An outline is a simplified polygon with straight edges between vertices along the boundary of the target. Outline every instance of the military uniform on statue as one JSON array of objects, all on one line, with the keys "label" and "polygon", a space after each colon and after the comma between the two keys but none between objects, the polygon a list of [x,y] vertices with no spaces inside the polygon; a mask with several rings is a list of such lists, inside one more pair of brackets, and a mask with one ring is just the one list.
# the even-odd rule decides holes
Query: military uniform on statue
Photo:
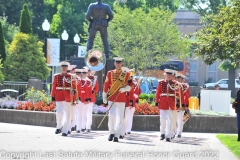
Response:
[{"label": "military uniform on statue", "polygon": [[[53,102],[54,101],[56,101],[56,107],[57,105],[56,111],[57,129],[55,133],[57,134],[60,133],[60,129],[62,128],[62,134],[63,136],[67,136],[69,128],[70,128],[71,115],[70,114],[71,101],[73,97],[70,96],[70,90],[71,90],[73,86],[71,86],[72,77],[70,73],[69,75],[67,72],[67,69],[70,64],[67,62],[61,62],[60,65],[61,65],[62,73],[61,73],[54,75],[54,78],[52,86],[52,91],[51,93]],[[64,123],[63,121],[64,118]]]},{"label": "military uniform on statue", "polygon": [[87,79],[87,74],[88,70],[84,68],[83,70],[82,68],[82,90],[83,88],[82,93],[82,97],[84,98],[81,98],[82,103],[81,110],[81,118],[82,120],[81,131],[85,131],[86,127],[87,119],[87,114],[89,103],[91,103],[92,91],[92,83],[90,79],[88,77]]},{"label": "military uniform on statue", "polygon": [[109,112],[108,126],[110,134],[108,140],[111,141],[118,142],[118,137],[120,136],[122,127],[125,109],[126,97],[126,92],[129,92],[131,88],[131,85],[133,85],[132,81],[130,79],[130,73],[123,70],[122,68],[123,62],[123,58],[116,57],[118,58],[113,58],[115,59],[115,63],[114,64],[116,68],[116,69],[109,71],[108,71],[104,85],[103,92],[102,97],[103,95],[103,103],[108,104],[109,108],[111,105],[111,110],[110,108]]},{"label": "military uniform on statue", "polygon": [[[165,74],[165,79],[158,82],[158,86],[156,91],[155,104],[155,105],[159,107],[160,111],[160,129],[161,135],[160,139],[163,140],[166,136],[166,141],[170,141],[173,135],[172,136],[172,132],[174,117],[173,111],[175,110],[175,89],[174,89],[176,82],[174,81],[172,81],[172,75],[176,73],[176,71],[174,70],[168,69],[163,70],[165,71],[164,76]],[[167,119],[167,124],[166,122]],[[166,128],[166,133],[165,131]]]},{"label": "military uniform on statue", "polygon": [[83,67],[88,70],[88,75],[87,77],[91,80],[92,84],[91,100],[92,101],[88,104],[87,111],[87,115],[86,128],[87,132],[90,132],[92,123],[92,114],[93,106],[96,101],[96,94],[98,93],[99,87],[98,83],[97,76],[94,76],[94,72],[89,69],[88,67]]},{"label": "military uniform on statue", "polygon": [[180,84],[181,82],[181,88],[182,92],[181,97],[183,97],[183,101],[181,101],[181,109],[180,106],[180,101],[178,98],[177,113],[177,134],[178,138],[181,138],[184,122],[183,121],[184,114],[188,109],[190,94],[190,92],[188,84],[184,83],[183,84],[183,80],[185,77],[183,74],[179,73],[177,73],[176,75],[176,79]]},{"label": "military uniform on statue", "polygon": [[134,69],[131,69],[130,72],[130,77],[132,78],[134,86],[131,88],[130,92],[128,92],[126,107],[125,116],[126,117],[125,120],[126,124],[125,122],[125,132],[128,134],[132,133],[131,132],[132,127],[133,117],[135,110],[135,108],[138,102],[138,98],[141,93],[141,90],[139,85],[138,84],[138,83],[133,77],[135,73]]}]

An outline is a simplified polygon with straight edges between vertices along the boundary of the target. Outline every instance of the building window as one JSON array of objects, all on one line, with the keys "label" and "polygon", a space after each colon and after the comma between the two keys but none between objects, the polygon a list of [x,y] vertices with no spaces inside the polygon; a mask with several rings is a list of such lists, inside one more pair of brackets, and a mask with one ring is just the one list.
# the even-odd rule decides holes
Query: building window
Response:
[{"label": "building window", "polygon": [[197,61],[190,61],[190,74],[189,78],[190,82],[197,82],[197,69],[198,71]]},{"label": "building window", "polygon": [[208,80],[206,81],[211,82],[216,82],[216,79],[217,65],[215,61],[213,64],[208,66]]}]

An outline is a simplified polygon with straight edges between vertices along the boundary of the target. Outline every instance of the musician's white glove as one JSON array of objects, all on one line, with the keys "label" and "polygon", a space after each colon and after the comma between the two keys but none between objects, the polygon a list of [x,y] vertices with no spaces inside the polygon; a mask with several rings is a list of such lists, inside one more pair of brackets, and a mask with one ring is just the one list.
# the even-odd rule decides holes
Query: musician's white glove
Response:
[{"label": "musician's white glove", "polygon": [[125,92],[129,92],[131,88],[128,84],[127,86],[124,87],[119,89],[119,90],[121,93]]},{"label": "musician's white glove", "polygon": [[106,104],[107,104],[108,100],[107,102],[107,93],[105,92],[102,93],[103,103]]}]

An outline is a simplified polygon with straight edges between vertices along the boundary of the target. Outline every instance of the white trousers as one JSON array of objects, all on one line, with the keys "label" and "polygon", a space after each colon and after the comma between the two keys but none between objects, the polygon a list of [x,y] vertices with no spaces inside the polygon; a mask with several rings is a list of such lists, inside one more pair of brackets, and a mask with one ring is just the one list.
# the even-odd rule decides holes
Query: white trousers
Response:
[{"label": "white trousers", "polygon": [[82,119],[81,115],[81,111],[82,105],[83,105],[81,101],[80,100],[76,106],[75,105],[76,111],[76,130],[78,131],[79,130],[80,132],[81,129],[82,121],[81,117]]},{"label": "white trousers", "polygon": [[173,137],[173,113],[175,113],[171,110],[165,110],[167,122],[166,125],[166,132],[165,136],[166,138],[170,138]]},{"label": "white trousers", "polygon": [[178,112],[177,113],[177,135],[181,135],[183,130],[183,125],[184,125],[183,121],[184,111],[180,111]]},{"label": "white trousers", "polygon": [[71,123],[71,115],[70,111],[72,106],[71,106],[71,102],[64,102],[63,105],[64,103],[63,108],[63,113],[64,111],[63,118],[64,119],[62,133],[66,133],[67,134],[69,130]]},{"label": "white trousers", "polygon": [[160,108],[160,132],[161,134],[165,134],[166,132],[166,119],[167,121],[166,116],[166,110],[161,110]]},{"label": "white trousers", "polygon": [[71,123],[70,129],[70,131],[73,126],[74,128],[77,122],[77,109],[76,105],[72,107],[73,111],[72,110],[73,114],[73,115]]},{"label": "white trousers", "polygon": [[63,113],[63,108],[65,101],[60,101],[56,102],[56,117],[57,129],[58,129],[62,128],[63,124],[63,117],[64,111]]},{"label": "white trousers", "polygon": [[108,104],[109,108],[111,105],[113,106],[112,107],[109,112],[108,126],[110,134],[114,134],[115,137],[119,137],[122,131],[123,126],[124,122],[122,121],[124,121],[123,117],[124,119],[125,102],[113,102],[115,103],[112,105],[112,101],[109,101]]},{"label": "white trousers", "polygon": [[129,108],[131,107],[126,107],[125,112],[125,132],[131,132],[132,128],[133,118],[135,110],[135,107]]},{"label": "white trousers", "polygon": [[92,116],[93,104],[95,103],[92,102],[88,104],[87,103],[86,110],[86,129],[91,129],[92,121]]}]

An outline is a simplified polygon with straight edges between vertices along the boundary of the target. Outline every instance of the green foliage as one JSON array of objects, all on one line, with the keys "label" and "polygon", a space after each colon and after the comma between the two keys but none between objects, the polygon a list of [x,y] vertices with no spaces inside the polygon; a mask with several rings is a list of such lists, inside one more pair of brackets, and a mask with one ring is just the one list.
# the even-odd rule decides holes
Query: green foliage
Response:
[{"label": "green foliage", "polygon": [[19,32],[19,27],[13,24],[13,25],[8,23],[7,20],[8,20],[6,16],[2,16],[4,17],[0,17],[0,21],[2,24],[3,31],[4,37],[7,42],[7,44],[12,42],[14,35]]},{"label": "green foliage", "polygon": [[0,23],[0,57],[4,62],[6,58],[5,44],[4,39],[4,35],[1,20]]},{"label": "green foliage", "polygon": [[[154,99],[155,95],[153,94],[148,94],[142,93],[141,95],[140,93],[139,99],[144,100],[145,100],[150,103],[152,103]],[[155,103],[154,102],[154,104],[155,104]]]},{"label": "green foliage", "polygon": [[233,153],[239,160],[240,158],[240,146],[238,141],[237,140],[237,135],[231,135],[221,134],[217,134],[217,138]]},{"label": "green foliage", "polygon": [[[115,5],[114,8],[115,11],[114,18],[110,23],[108,28],[109,40],[111,51],[114,56],[120,56],[125,58],[124,65],[130,68],[137,68],[141,67],[144,70],[150,66],[157,66],[162,62],[166,62],[170,56],[174,56],[180,59],[186,58],[189,54],[189,44],[187,39],[181,37],[180,33],[177,27],[173,22],[174,15],[169,11],[160,10],[159,8],[153,8],[147,13],[141,8],[132,11],[126,7],[120,7]],[[95,47],[103,46],[100,38],[96,38],[95,43]]]},{"label": "green foliage", "polygon": [[232,63],[228,60],[226,61],[224,61],[220,63],[218,68],[223,71],[228,71],[230,69],[236,68],[231,64]]},{"label": "green foliage", "polygon": [[182,0],[181,8],[185,8],[191,11],[194,11],[198,13],[202,16],[204,16],[208,14],[217,14],[220,7],[224,7],[228,4],[229,0],[209,0],[211,1],[203,0]]},{"label": "green foliage", "polygon": [[35,90],[33,86],[32,88],[28,88],[26,91],[26,100],[27,100],[33,103],[44,101],[44,102],[49,103],[51,101],[51,97],[47,96],[47,93],[43,90],[44,91],[36,90]]},{"label": "green foliage", "polygon": [[19,34],[16,34],[9,48],[9,55],[4,63],[4,75],[6,76],[6,80],[13,81],[27,81],[31,77],[36,77],[42,80],[46,79],[48,77],[50,69],[47,67],[46,60],[42,51],[43,43],[38,41],[37,37],[35,36],[22,33],[17,33]]},{"label": "green foliage", "polygon": [[1,58],[0,61],[0,81],[1,83],[4,79],[3,68],[3,64]]},{"label": "green foliage", "polygon": [[28,34],[31,34],[32,32],[32,24],[30,15],[28,7],[27,3],[26,5],[25,3],[21,12],[20,21],[19,28],[20,26],[20,32]]},{"label": "green foliage", "polygon": [[196,37],[197,41],[193,43],[195,47],[194,51],[196,55],[202,58],[206,64],[210,65],[219,59],[222,60],[228,60],[234,67],[239,66],[240,60],[239,62],[240,56],[240,43],[239,45],[240,38],[239,36],[240,32],[239,27],[240,29],[240,13],[239,9],[240,5],[240,1],[234,0],[232,5],[224,8],[220,9],[219,13],[215,15],[209,15],[204,18],[203,21],[204,24],[202,29],[197,32]]}]

